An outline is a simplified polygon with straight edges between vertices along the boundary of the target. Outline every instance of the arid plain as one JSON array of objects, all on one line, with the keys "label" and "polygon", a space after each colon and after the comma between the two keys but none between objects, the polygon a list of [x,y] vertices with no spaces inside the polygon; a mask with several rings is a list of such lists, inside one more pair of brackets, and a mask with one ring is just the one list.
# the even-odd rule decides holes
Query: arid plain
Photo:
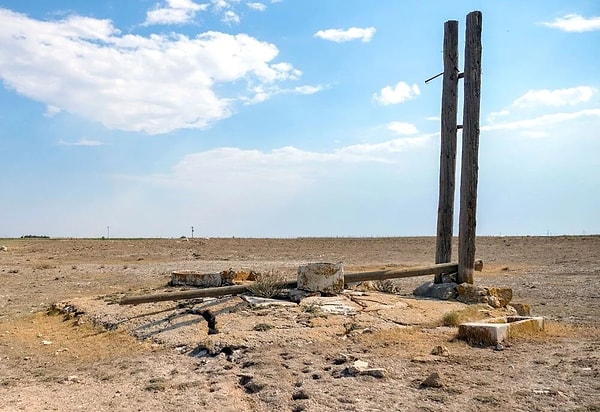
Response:
[{"label": "arid plain", "polygon": [[[272,270],[293,278],[298,265],[310,262],[343,262],[347,272],[430,264],[434,261],[435,238],[155,239],[0,239],[8,250],[0,252],[0,410],[51,410],[362,411],[468,411],[491,410],[538,411],[600,411],[600,236],[567,237],[478,237],[477,257],[484,260],[484,271],[475,273],[475,284],[513,288],[515,302],[531,304],[533,314],[546,317],[545,332],[508,341],[503,350],[469,345],[455,338],[457,329],[443,324],[443,315],[449,311],[463,310],[460,303],[415,299],[411,291],[430,277],[395,280],[396,295],[367,290],[365,310],[355,315],[328,315],[294,307],[256,308],[240,305],[237,318],[222,318],[220,325],[226,333],[207,336],[207,321],[188,309],[203,302],[165,302],[127,307],[113,304],[122,296],[166,291],[171,271],[219,272],[231,268],[247,268],[264,273]],[[384,372],[379,376],[344,374],[356,359]],[[49,307],[58,302],[72,303],[76,314],[49,313]],[[434,371],[441,376],[441,387],[423,387],[422,382]],[[208,338],[220,350],[199,351]],[[150,317],[159,329],[146,333]],[[430,354],[439,345],[448,350],[442,355]],[[102,321],[103,312],[112,317],[120,322]],[[217,303],[225,306],[235,298],[222,298]]]}]

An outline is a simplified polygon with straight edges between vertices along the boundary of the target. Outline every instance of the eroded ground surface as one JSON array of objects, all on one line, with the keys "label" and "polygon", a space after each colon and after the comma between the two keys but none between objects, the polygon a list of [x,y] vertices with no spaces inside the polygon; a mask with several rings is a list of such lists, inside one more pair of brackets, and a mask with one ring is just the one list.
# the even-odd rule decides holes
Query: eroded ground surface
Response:
[{"label": "eroded ground surface", "polygon": [[[165,302],[127,307],[110,304],[118,296],[164,291],[172,270],[218,271],[244,267],[260,271],[276,270],[293,278],[299,263],[344,261],[346,272],[427,264],[433,261],[434,238],[311,239],[79,240],[3,240],[9,251],[0,253],[0,410],[116,410],[323,411],[346,410],[471,411],[500,409],[522,411],[551,410],[600,411],[600,342],[599,323],[600,237],[506,237],[477,239],[477,257],[485,260],[484,272],[475,274],[476,285],[513,287],[514,301],[532,304],[533,312],[548,319],[546,333],[510,341],[503,350],[475,347],[454,339],[456,328],[441,326],[444,313],[465,307],[459,303],[412,299],[411,291],[427,278],[397,280],[398,296],[372,291],[351,301],[358,310],[348,315],[324,314],[312,306],[255,308],[237,296],[214,301]],[[79,313],[47,315],[47,310],[55,302],[69,302]],[[208,334],[208,322],[199,314],[209,305],[217,315],[217,334]],[[433,371],[442,375],[442,388],[422,388],[422,383]],[[382,373],[360,375],[351,371],[357,360]],[[436,346],[446,347],[447,354],[431,355]]]}]

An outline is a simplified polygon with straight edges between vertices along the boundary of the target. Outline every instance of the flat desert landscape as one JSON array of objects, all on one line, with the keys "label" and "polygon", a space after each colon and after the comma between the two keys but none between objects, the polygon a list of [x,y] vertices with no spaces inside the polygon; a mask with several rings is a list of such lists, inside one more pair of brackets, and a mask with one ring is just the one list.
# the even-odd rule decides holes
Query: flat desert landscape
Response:
[{"label": "flat desert landscape", "polygon": [[[413,289],[434,276],[394,279],[392,288],[366,288],[363,293],[345,294],[353,306],[344,313],[330,313],[317,304],[255,305],[240,296],[149,303],[131,306],[117,304],[122,297],[191,289],[168,286],[172,271],[216,272],[250,270],[294,279],[298,266],[310,262],[343,262],[346,273],[426,265],[434,261],[435,239],[431,237],[409,238],[177,239],[0,239],[7,250],[0,252],[0,411],[82,410],[205,411],[600,411],[600,236],[544,237],[478,237],[476,257],[484,261],[483,272],[475,272],[475,285],[513,288],[513,302],[531,305],[532,315],[545,317],[545,331],[512,338],[500,346],[474,346],[456,338],[458,327],[448,323],[449,314],[487,316],[502,314],[503,309],[413,297]],[[204,316],[209,309],[214,319]]]}]

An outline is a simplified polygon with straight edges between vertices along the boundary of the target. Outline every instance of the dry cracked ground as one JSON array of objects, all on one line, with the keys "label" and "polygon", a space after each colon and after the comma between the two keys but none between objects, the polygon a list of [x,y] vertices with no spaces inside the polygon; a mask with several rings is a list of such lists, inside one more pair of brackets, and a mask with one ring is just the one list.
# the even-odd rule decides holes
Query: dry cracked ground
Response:
[{"label": "dry cracked ground", "polygon": [[[0,411],[80,410],[275,411],[469,411],[492,410],[535,411],[600,411],[600,341],[599,322],[600,236],[571,237],[484,237],[477,239],[477,255],[486,265],[475,277],[476,285],[512,287],[515,301],[530,304],[534,314],[546,317],[545,332],[511,340],[501,348],[471,346],[455,338],[458,328],[444,325],[445,313],[473,313],[462,303],[415,299],[411,292],[428,277],[395,280],[395,294],[371,290],[350,299],[352,311],[335,315],[314,304],[256,307],[239,296],[122,306],[113,303],[121,296],[165,292],[172,270],[217,272],[231,268],[247,268],[265,273],[272,270],[293,278],[298,265],[309,262],[344,262],[346,272],[431,264],[435,248],[434,238],[244,239],[9,239],[0,241],[9,250],[0,252]],[[477,308],[477,315],[493,315],[491,308]],[[439,378],[422,383],[435,372]],[[50,309],[56,302],[63,312]],[[204,316],[208,307],[214,319]]]}]

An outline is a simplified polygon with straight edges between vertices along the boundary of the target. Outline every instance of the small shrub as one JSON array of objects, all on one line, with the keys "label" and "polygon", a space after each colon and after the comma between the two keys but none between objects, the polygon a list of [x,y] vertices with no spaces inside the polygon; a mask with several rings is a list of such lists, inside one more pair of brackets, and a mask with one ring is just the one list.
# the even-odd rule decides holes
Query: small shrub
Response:
[{"label": "small shrub", "polygon": [[266,323],[258,323],[260,324],[256,324],[253,328],[253,330],[258,331],[267,331],[274,328],[274,325],[273,325]]},{"label": "small shrub", "polygon": [[449,313],[445,313],[442,319],[444,326],[456,327],[463,323],[473,321],[479,320],[483,319],[487,317],[485,311],[482,311],[483,305],[475,305],[473,306],[469,306],[462,310],[447,312]]},{"label": "small shrub", "polygon": [[267,298],[271,298],[280,294],[283,289],[282,284],[285,280],[284,275],[280,272],[271,270],[269,273],[256,273],[256,280],[252,284],[248,286],[248,290],[255,296]]},{"label": "small shrub", "polygon": [[378,280],[373,282],[373,289],[377,291],[383,292],[385,293],[396,294],[400,292],[400,289],[394,281],[390,279],[387,279],[383,280]]},{"label": "small shrub", "polygon": [[163,378],[158,377],[156,378],[151,378],[148,383],[145,387],[144,389],[147,391],[151,391],[156,392],[161,391],[165,391],[167,387],[166,380]]}]

